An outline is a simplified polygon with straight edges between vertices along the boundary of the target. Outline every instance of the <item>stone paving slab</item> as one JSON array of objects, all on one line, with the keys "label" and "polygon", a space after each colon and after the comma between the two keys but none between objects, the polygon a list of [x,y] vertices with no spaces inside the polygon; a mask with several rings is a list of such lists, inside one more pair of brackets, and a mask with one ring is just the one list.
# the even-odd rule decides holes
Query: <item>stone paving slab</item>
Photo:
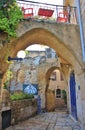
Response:
[{"label": "stone paving slab", "polygon": [[7,130],[82,130],[81,127],[80,127],[78,122],[74,122],[70,117],[68,114],[63,113],[51,112],[47,112],[49,113],[44,113],[34,116],[36,117],[29,118],[29,119],[18,124],[14,126],[12,126],[6,129]]}]

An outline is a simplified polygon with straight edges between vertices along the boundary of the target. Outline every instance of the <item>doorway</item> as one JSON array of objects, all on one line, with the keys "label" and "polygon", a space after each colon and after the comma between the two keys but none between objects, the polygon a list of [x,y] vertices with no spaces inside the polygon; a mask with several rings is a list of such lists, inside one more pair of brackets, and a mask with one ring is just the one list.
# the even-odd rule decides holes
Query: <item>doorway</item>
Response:
[{"label": "doorway", "polygon": [[2,130],[6,129],[7,128],[11,125],[11,110],[6,110],[8,111],[3,111],[2,114]]},{"label": "doorway", "polygon": [[73,71],[70,75],[70,95],[71,109],[71,114],[77,121],[77,112],[76,99],[76,87],[75,89],[76,84],[75,79],[75,75]]}]

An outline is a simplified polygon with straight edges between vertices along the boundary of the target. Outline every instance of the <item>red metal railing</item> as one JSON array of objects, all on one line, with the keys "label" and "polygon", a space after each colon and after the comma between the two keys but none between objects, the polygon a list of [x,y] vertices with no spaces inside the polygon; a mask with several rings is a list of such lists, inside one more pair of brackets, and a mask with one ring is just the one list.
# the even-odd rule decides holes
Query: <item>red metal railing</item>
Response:
[{"label": "red metal railing", "polygon": [[17,0],[18,7],[19,6],[22,10],[24,19],[28,19],[30,17],[34,19],[43,20],[41,19],[45,20],[58,22],[62,22],[74,24],[77,24],[77,9],[76,7],[68,6],[70,7],[66,6],[54,5],[43,3],[29,1],[23,0],[25,1]]}]

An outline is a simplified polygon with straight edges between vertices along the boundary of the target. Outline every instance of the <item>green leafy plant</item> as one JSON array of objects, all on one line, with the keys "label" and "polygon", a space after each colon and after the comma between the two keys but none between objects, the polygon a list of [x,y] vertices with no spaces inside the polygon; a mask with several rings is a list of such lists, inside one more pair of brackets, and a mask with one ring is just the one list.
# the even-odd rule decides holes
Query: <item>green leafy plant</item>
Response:
[{"label": "green leafy plant", "polygon": [[65,102],[66,105],[67,103],[67,95],[65,90],[62,90],[63,98]]},{"label": "green leafy plant", "polygon": [[8,69],[6,73],[6,77],[7,77],[5,82],[3,84],[3,88],[7,90],[9,90],[9,84],[10,80],[13,76],[13,75],[12,71]]},{"label": "green leafy plant", "polygon": [[7,90],[8,90],[8,82],[7,80],[4,84],[3,82],[3,88]]},{"label": "green leafy plant", "polygon": [[34,95],[33,94],[29,94],[19,93],[14,93],[16,94],[11,94],[10,97],[11,100],[17,100],[30,99],[34,98]]},{"label": "green leafy plant", "polygon": [[12,37],[16,37],[16,30],[19,23],[23,17],[22,14],[22,12],[18,6],[15,0],[12,0],[11,4],[9,1],[5,1],[3,5],[2,3],[2,6],[0,8],[0,30],[6,32],[8,34],[8,38]]}]

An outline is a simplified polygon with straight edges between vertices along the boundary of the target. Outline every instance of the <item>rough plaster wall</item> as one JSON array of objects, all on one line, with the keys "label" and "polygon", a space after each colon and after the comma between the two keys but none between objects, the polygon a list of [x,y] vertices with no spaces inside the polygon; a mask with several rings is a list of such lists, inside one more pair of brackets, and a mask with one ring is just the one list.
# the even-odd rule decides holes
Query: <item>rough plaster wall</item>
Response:
[{"label": "rough plaster wall", "polygon": [[[77,113],[78,119],[80,122],[82,119],[82,113],[81,100],[81,88],[78,76],[75,75],[76,83],[76,97],[77,107],[77,111],[78,115]],[[80,105],[79,106],[79,104],[80,104]]]},{"label": "rough plaster wall", "polygon": [[23,60],[24,61],[17,63],[19,62],[16,62],[10,66],[10,68],[13,73],[13,77],[11,81],[11,86],[10,87],[13,91],[13,89],[16,90],[23,90],[23,84],[30,84],[28,83],[37,84],[38,83],[37,76],[37,70],[35,66],[34,65],[30,65],[30,63],[33,61],[28,59],[26,60],[27,59]]},{"label": "rough plaster wall", "polygon": [[[45,98],[46,82],[46,73],[48,69],[59,64],[57,63],[58,61],[56,58],[55,60],[51,58],[48,60],[50,61],[46,60],[45,63],[40,64],[36,66],[33,63],[30,67],[30,64],[33,60],[32,61],[28,59],[26,61],[26,59],[21,62],[15,62],[13,66],[13,63],[10,67],[10,68],[13,73],[13,79],[11,81],[11,87],[10,85],[11,90],[23,90],[23,84],[27,84],[30,83],[34,84],[38,84],[39,90],[39,94],[41,98],[41,107],[44,108],[45,108],[45,103],[46,99]],[[51,105],[52,107],[52,104]]]}]

